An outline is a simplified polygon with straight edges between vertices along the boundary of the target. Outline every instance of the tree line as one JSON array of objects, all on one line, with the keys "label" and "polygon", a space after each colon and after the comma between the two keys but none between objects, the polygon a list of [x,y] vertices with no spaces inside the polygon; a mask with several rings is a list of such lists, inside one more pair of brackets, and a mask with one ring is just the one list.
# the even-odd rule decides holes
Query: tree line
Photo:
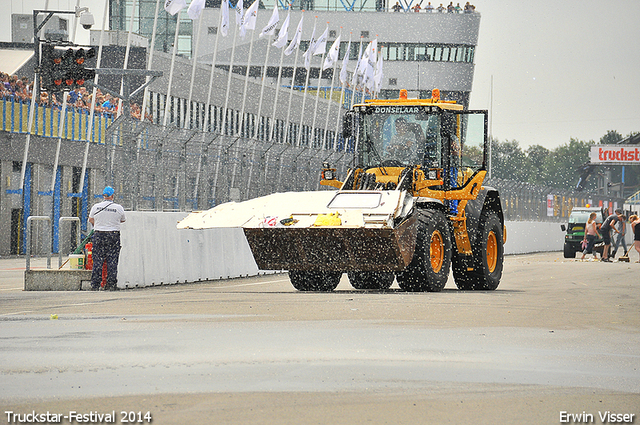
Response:
[{"label": "tree line", "polygon": [[[541,186],[548,186],[568,190],[575,189],[585,164],[589,162],[589,153],[592,145],[599,144],[615,144],[638,133],[632,133],[625,137],[614,130],[609,130],[597,143],[592,140],[587,142],[572,138],[569,142],[552,149],[548,149],[540,145],[533,145],[525,149],[521,148],[517,140],[501,141],[492,138],[492,177],[496,178],[526,182]],[[624,171],[624,196],[627,197],[640,190],[640,166],[625,166]],[[598,166],[594,171],[591,176],[584,185],[585,190],[595,189],[597,185],[596,175],[603,172],[607,169],[611,170],[611,183],[618,183],[622,181],[623,166]]]}]

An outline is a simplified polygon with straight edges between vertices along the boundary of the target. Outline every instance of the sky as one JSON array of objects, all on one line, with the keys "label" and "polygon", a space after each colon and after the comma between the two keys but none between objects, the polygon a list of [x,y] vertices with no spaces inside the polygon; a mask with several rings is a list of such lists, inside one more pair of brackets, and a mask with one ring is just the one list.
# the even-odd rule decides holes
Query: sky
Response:
[{"label": "sky", "polygon": [[[585,141],[597,141],[611,129],[625,136],[632,132],[640,132],[640,9],[640,0],[614,0],[604,1],[582,0],[540,0],[527,2],[502,0],[478,0],[473,3],[481,14],[480,33],[475,59],[475,73],[470,105],[471,109],[490,109],[490,132],[498,141],[515,140],[524,148],[533,145],[541,145],[549,149],[569,143],[572,138]],[[33,8],[44,8],[44,0],[0,0],[0,6],[9,6],[12,13],[32,13]],[[96,22],[94,29],[101,29],[104,0],[80,0],[80,6],[90,6]],[[10,41],[10,13],[0,15],[0,41]],[[73,10],[76,0],[49,0],[49,9]],[[87,31],[79,28],[77,38],[78,43],[88,43]]]},{"label": "sky", "polygon": [[625,137],[631,132],[640,132],[640,17],[640,0],[591,1],[555,0],[530,1],[478,0],[474,4],[482,15],[475,61],[476,66],[470,107],[476,109],[489,109],[491,113],[491,133],[498,141],[515,140],[524,148],[533,145],[541,145],[550,149],[569,143],[571,139],[599,141],[609,130],[616,130]]}]

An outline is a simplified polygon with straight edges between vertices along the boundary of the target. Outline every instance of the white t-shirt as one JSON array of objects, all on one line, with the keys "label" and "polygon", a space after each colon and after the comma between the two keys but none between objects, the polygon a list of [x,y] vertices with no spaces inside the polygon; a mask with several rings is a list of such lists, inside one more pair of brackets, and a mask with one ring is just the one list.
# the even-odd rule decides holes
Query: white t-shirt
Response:
[{"label": "white t-shirt", "polygon": [[121,223],[125,221],[125,212],[122,206],[109,200],[106,200],[94,205],[91,209],[89,217],[94,219],[94,223],[93,227],[95,231],[119,231]]}]

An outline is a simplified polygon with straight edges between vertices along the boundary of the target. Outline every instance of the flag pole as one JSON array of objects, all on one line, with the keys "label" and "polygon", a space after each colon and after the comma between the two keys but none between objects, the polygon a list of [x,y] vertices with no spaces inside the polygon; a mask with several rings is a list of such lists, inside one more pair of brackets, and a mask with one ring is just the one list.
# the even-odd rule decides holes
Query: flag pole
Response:
[{"label": "flag pole", "polygon": [[175,64],[175,60],[177,53],[178,39],[180,23],[180,18],[181,10],[177,14],[175,35],[174,36],[174,44],[172,54],[172,58],[170,68],[170,72],[166,98],[165,105],[165,109],[163,121],[163,126],[166,127],[168,119],[170,108],[171,101],[170,100],[171,92],[171,88],[174,70]]},{"label": "flag pole", "polygon": [[296,53],[294,63],[293,72],[290,89],[288,108],[286,121],[288,125],[288,130],[285,139],[285,143],[290,143],[289,136],[292,129],[290,120],[290,116],[292,97],[294,89],[295,75],[296,77],[299,49],[296,49]]},{"label": "flag pole", "polygon": [[[322,139],[325,150],[328,148],[327,139],[328,128],[329,122],[329,117],[332,104],[333,90],[334,92],[335,76],[336,66],[338,61],[336,60],[333,65],[333,66],[330,91],[329,96],[329,103],[328,103],[326,116],[323,136]],[[341,34],[340,32],[339,38],[341,38]],[[339,109],[338,114],[339,116]],[[339,47],[338,50],[339,52]]]},{"label": "flag pole", "polygon": [[252,30],[246,70],[245,73],[245,78],[243,92],[243,98],[242,103],[239,120],[240,125],[239,126],[238,133],[243,134],[243,126],[246,125],[244,114],[245,110],[248,84],[250,69],[254,40],[255,30]]},{"label": "flag pole", "polygon": [[[345,88],[348,76],[345,76],[345,80],[344,83],[341,79],[341,93],[339,107],[337,116],[336,121],[336,128],[334,138],[334,151],[338,151],[338,142],[337,144],[338,139],[340,120],[340,108],[344,108],[343,107]],[[347,51],[345,52],[345,56],[342,60],[348,62],[350,55],[350,50],[352,34],[351,32],[350,35]],[[346,74],[346,64],[342,64],[344,68]]]},{"label": "flag pole", "polygon": [[315,16],[314,26],[314,30],[311,38],[309,47],[306,54],[309,54],[309,67],[306,66],[306,58],[305,63],[306,74],[304,87],[302,107],[301,109],[299,129],[296,139],[296,146],[301,146],[303,122],[305,113],[305,108],[307,96],[308,86],[310,73],[311,63],[313,59],[313,51],[315,42],[314,37],[317,19],[317,16]]},{"label": "flag pole", "polygon": [[221,126],[221,133],[224,137],[225,133],[225,130],[227,118],[228,102],[229,98],[231,81],[232,76],[233,62],[235,51],[235,47],[237,36],[238,30],[237,25],[234,32],[234,37],[232,47],[230,62],[228,74],[227,84],[225,96],[225,101],[223,111],[222,121]]},{"label": "flag pole", "polygon": [[[80,184],[84,186],[84,178],[86,173],[90,142],[90,136],[93,131],[93,120],[95,109],[96,95],[97,89],[95,86],[92,91],[92,104],[90,110],[90,115],[88,133],[83,160]],[[98,50],[98,56],[96,62],[96,68],[100,67],[103,48],[103,39],[107,20],[109,1],[105,0],[104,14]],[[96,75],[94,80],[96,84],[99,79],[99,75]],[[54,177],[56,172],[54,168]],[[79,191],[82,192],[83,188]]]},{"label": "flag pole", "polygon": [[183,123],[183,128],[187,128],[187,121],[189,124],[189,128],[191,128],[191,104],[193,96],[193,91],[195,79],[200,38],[201,36],[202,23],[203,19],[200,15],[198,18],[198,29],[196,39],[195,46],[192,58],[193,65],[192,66],[191,78],[189,92],[186,109],[184,122]]},{"label": "flag pole", "polygon": [[[199,158],[194,190],[194,199],[197,204],[198,195],[197,197],[198,192],[200,177],[202,170],[202,165],[205,153],[208,148],[208,144],[206,149],[204,145],[205,136],[208,131],[211,100],[213,84],[213,80],[215,72],[215,64],[217,57],[219,42],[219,38],[222,31],[222,25],[223,17],[222,4],[221,6],[219,24],[214,47],[209,81],[207,101],[205,109],[205,116],[203,126],[202,141],[200,158]],[[217,182],[217,174],[214,178],[214,192]],[[221,0],[225,2],[229,0]]]},{"label": "flag pole", "polygon": [[314,111],[311,130],[312,132],[311,140],[315,140],[315,127],[320,94],[320,88],[322,77],[324,60],[326,52],[326,45],[325,50],[321,56],[321,60],[319,70],[319,74],[317,88],[315,103],[314,107]]},{"label": "flag pole", "polygon": [[[159,8],[161,0],[157,0],[156,5],[154,21],[150,48],[149,59],[147,70],[151,69],[155,48],[155,42],[157,30],[157,25],[159,12]],[[144,119],[146,112],[148,94],[149,90],[149,86],[145,86],[144,92],[142,110],[140,121],[144,121]],[[151,77],[147,75],[145,83],[149,83]],[[104,0],[107,2],[108,4],[108,0]]]}]

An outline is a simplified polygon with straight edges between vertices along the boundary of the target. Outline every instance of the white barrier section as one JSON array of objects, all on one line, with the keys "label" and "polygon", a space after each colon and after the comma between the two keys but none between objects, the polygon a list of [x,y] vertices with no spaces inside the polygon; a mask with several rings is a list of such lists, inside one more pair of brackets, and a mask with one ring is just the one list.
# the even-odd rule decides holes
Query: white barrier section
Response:
[{"label": "white barrier section", "polygon": [[[177,230],[176,223],[188,214],[183,212],[130,212],[126,212],[127,220],[122,226],[121,239],[122,247],[119,264],[118,279],[120,287],[138,287],[222,279],[267,273],[257,268],[242,229]],[[557,222],[517,222],[506,222],[507,232],[506,254],[518,254],[562,250],[564,241],[564,233]]]},{"label": "white barrier section", "polygon": [[120,256],[118,275],[118,286],[123,287],[138,287],[231,278],[259,274],[258,268],[254,260],[242,229],[177,230],[176,224],[188,214],[183,212],[128,212],[126,214],[127,221],[122,225],[121,236],[122,249]]},{"label": "white barrier section", "polygon": [[507,231],[507,241],[505,245],[505,254],[520,254],[538,252],[563,251],[565,233],[561,229],[561,223],[557,222],[539,222],[517,221],[507,221],[505,224]]}]

